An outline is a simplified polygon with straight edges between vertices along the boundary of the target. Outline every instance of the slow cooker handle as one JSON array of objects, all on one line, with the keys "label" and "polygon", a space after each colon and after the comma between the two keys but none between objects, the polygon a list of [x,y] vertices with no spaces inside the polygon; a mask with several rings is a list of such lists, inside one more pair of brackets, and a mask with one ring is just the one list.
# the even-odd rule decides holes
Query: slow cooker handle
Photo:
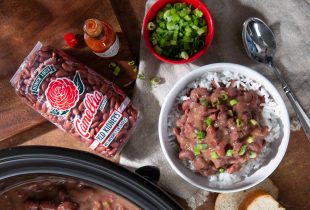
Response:
[{"label": "slow cooker handle", "polygon": [[148,180],[155,183],[159,181],[160,175],[160,171],[158,167],[154,166],[145,166],[141,167],[135,170],[135,174],[136,173]]}]

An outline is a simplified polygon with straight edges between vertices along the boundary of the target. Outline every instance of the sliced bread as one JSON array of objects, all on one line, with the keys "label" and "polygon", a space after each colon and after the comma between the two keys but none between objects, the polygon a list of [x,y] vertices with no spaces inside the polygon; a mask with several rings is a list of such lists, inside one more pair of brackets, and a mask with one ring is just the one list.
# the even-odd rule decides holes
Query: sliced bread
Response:
[{"label": "sliced bread", "polygon": [[285,210],[285,208],[281,207],[281,206],[270,194],[263,190],[258,190],[248,194],[244,200],[243,198],[243,200],[239,207],[239,210]]},{"label": "sliced bread", "polygon": [[215,210],[238,210],[239,206],[243,200],[249,193],[259,190],[263,190],[267,192],[271,195],[276,199],[278,198],[278,189],[269,178],[268,180],[268,178],[262,182],[258,185],[247,190],[241,191],[242,192],[231,193],[227,193],[219,194],[216,200],[215,206]]}]

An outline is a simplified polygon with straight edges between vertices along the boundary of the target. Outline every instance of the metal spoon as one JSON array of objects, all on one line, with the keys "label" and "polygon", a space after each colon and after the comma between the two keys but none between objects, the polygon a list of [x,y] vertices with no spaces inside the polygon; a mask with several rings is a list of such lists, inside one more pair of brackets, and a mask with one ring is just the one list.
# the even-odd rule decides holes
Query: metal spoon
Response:
[{"label": "metal spoon", "polygon": [[274,35],[270,28],[261,20],[257,18],[253,17],[245,21],[243,25],[243,29],[242,33],[243,43],[246,51],[250,58],[261,63],[267,64],[268,66],[272,68],[274,73],[278,79],[281,83],[283,89],[291,103],[296,113],[309,141],[310,141],[310,122],[309,118],[298,100],[296,96],[289,86],[280,70],[274,65],[273,61],[273,57],[276,51],[276,44]]}]

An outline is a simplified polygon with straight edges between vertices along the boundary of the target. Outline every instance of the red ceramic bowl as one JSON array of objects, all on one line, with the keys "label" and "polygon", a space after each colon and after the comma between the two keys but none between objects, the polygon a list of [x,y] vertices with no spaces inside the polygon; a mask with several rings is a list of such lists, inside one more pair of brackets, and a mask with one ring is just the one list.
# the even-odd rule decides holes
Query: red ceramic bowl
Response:
[{"label": "red ceramic bowl", "polygon": [[[144,19],[143,26],[143,36],[146,43],[146,44],[151,51],[154,55],[157,58],[162,61],[172,64],[181,64],[191,62],[195,60],[201,56],[203,54],[204,54],[209,47],[212,41],[214,34],[214,26],[212,17],[208,9],[205,5],[204,3],[199,0],[157,0],[151,7],[147,13]],[[208,30],[208,31],[205,37],[205,43],[203,47],[198,52],[194,54],[188,59],[187,60],[183,59],[171,59],[161,55],[157,53],[156,52],[153,48],[152,44],[149,37],[150,37],[150,32],[147,27],[147,26],[149,22],[154,20],[159,10],[161,10],[166,4],[171,3],[175,3],[178,2],[183,2],[191,5],[195,8],[197,8],[202,11],[207,24]]]}]

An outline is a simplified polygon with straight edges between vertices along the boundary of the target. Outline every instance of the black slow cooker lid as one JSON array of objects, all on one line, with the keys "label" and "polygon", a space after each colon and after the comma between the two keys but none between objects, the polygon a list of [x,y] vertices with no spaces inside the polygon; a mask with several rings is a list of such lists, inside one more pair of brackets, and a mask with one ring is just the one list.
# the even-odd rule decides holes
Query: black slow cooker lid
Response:
[{"label": "black slow cooker lid", "polygon": [[84,180],[93,183],[110,190],[124,197],[137,205],[143,209],[171,209],[175,210],[182,209],[171,197],[155,185],[140,176],[129,171],[109,161],[92,154],[80,151],[62,148],[38,146],[27,146],[25,147],[18,147],[2,150],[0,152],[0,181],[7,178],[12,178],[17,176],[35,174],[49,174],[62,175]]}]

